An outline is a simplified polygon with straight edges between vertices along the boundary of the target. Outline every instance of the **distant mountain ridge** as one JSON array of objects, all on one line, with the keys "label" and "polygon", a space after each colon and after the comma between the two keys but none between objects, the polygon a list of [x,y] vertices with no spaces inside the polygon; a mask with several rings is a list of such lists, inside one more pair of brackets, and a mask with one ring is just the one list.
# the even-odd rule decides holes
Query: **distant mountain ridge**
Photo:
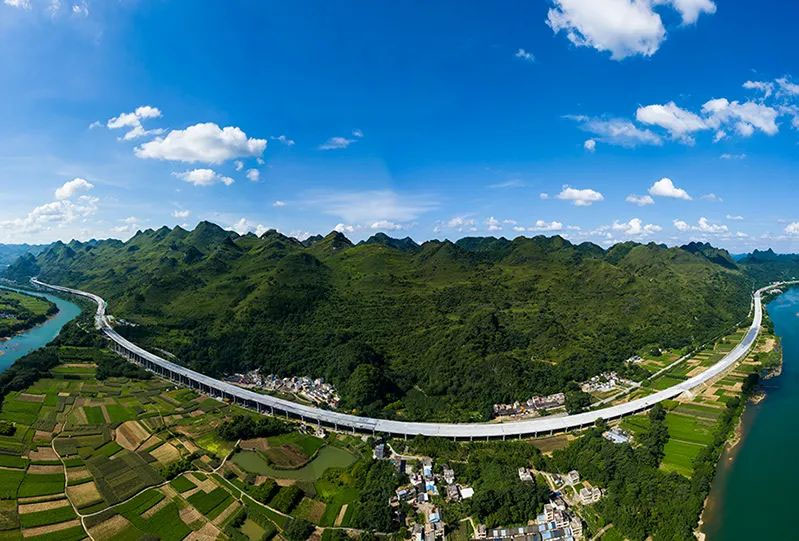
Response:
[{"label": "distant mountain ridge", "polygon": [[178,227],[140,230],[129,241],[55,242],[37,256],[25,255],[7,269],[5,277],[20,280],[36,274],[44,280],[97,292],[109,301],[111,313],[138,324],[119,330],[143,345],[168,350],[186,364],[213,375],[257,367],[274,373],[325,377],[339,388],[347,410],[397,418],[462,420],[486,418],[491,405],[564,389],[569,384],[608,369],[623,370],[623,359],[654,347],[680,347],[694,344],[726,330],[747,315],[753,278],[723,250],[698,242],[676,249],[657,244],[621,243],[606,249],[591,243],[574,244],[559,236],[526,238],[465,237],[456,242],[433,240],[420,243],[379,233],[355,245],[340,231],[300,241],[271,229],[261,235],[241,235],[204,221],[190,232]]}]

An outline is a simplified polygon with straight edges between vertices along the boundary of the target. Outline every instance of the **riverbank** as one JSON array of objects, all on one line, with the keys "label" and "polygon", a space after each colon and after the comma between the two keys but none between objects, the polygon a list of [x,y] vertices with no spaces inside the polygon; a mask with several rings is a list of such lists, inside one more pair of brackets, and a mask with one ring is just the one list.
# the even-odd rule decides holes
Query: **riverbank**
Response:
[{"label": "riverbank", "polygon": [[57,311],[40,323],[10,337],[0,343],[0,373],[20,358],[52,341],[66,324],[76,318],[81,313],[81,308],[75,303],[49,293],[35,292],[0,284],[0,291],[11,291],[23,295],[40,298],[54,305]]},{"label": "riverbank", "polygon": [[739,420],[736,436],[726,447],[720,458],[709,496],[702,517],[701,530],[709,541],[732,541],[755,538],[782,539],[793,538],[793,529],[780,521],[756,521],[752,519],[752,510],[763,505],[762,496],[769,493],[768,509],[771,516],[791,516],[791,497],[799,470],[791,453],[799,443],[796,433],[799,423],[796,419],[796,409],[799,405],[795,390],[799,382],[796,361],[799,356],[799,328],[796,311],[799,306],[799,290],[793,289],[770,301],[767,310],[773,325],[777,358],[769,359],[769,366],[763,375],[756,399],[748,404]]},{"label": "riverbank", "polygon": [[58,308],[56,304],[40,296],[18,290],[0,289],[0,341],[5,341],[44,322],[58,312]]}]

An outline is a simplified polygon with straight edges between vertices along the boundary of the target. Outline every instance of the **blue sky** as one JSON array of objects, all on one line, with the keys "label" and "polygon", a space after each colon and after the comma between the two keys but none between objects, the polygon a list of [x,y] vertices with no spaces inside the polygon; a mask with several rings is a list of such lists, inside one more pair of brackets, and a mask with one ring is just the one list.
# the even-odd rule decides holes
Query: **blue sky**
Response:
[{"label": "blue sky", "polygon": [[793,37],[799,4],[771,1],[749,4],[719,0],[558,0],[490,2],[183,2],[159,0],[0,0],[0,204],[0,242],[27,242],[131,236],[138,229],[210,220],[242,232],[274,228],[300,238],[338,228],[356,241],[379,231],[417,239],[560,234],[576,242],[587,240],[606,246],[627,239],[675,244],[702,239],[738,252],[758,247],[799,252],[799,211],[796,204],[799,126],[799,70]]}]

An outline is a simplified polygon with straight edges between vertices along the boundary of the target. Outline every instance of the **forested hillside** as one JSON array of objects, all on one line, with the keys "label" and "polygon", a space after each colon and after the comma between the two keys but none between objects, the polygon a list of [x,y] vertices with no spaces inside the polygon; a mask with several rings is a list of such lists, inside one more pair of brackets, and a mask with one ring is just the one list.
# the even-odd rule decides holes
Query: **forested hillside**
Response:
[{"label": "forested hillside", "polygon": [[479,238],[422,243],[378,235],[356,246],[339,232],[301,242],[272,231],[241,236],[204,221],[190,232],[178,227],[140,232],[127,242],[56,243],[36,257],[24,256],[8,269],[7,277],[23,280],[37,273],[43,280],[96,292],[110,301],[110,313],[138,325],[120,327],[120,331],[141,343],[173,353],[181,362],[213,375],[257,367],[281,374],[323,376],[338,386],[347,409],[385,416],[453,420],[484,419],[492,403],[528,398],[533,394],[559,391],[604,370],[621,368],[623,360],[638,352],[698,344],[747,317],[752,282],[724,251],[700,244],[677,248],[628,242],[605,250],[591,243],[575,245],[558,236],[513,239]]}]

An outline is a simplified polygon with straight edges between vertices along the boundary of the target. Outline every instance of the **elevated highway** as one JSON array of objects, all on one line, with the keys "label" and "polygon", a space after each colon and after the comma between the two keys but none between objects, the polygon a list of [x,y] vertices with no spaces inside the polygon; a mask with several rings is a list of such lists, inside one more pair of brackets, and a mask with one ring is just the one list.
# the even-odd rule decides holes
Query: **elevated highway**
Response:
[{"label": "elevated highway", "polygon": [[111,340],[113,349],[123,357],[157,374],[208,395],[228,400],[261,413],[280,415],[337,430],[405,437],[420,435],[461,440],[500,439],[542,436],[592,426],[598,419],[613,420],[651,408],[655,403],[674,398],[704,384],[721,374],[745,356],[756,340],[762,321],[762,292],[782,284],[774,284],[756,291],[753,296],[752,322],[741,342],[719,361],[700,374],[659,392],[621,404],[578,414],[556,417],[545,417],[502,423],[447,423],[411,422],[363,417],[326,410],[255,392],[215,379],[172,362],[145,350],[121,336],[112,326],[106,313],[107,305],[105,300],[92,293],[45,283],[33,278],[31,283],[46,288],[91,299],[98,305],[95,317],[96,326]]}]

